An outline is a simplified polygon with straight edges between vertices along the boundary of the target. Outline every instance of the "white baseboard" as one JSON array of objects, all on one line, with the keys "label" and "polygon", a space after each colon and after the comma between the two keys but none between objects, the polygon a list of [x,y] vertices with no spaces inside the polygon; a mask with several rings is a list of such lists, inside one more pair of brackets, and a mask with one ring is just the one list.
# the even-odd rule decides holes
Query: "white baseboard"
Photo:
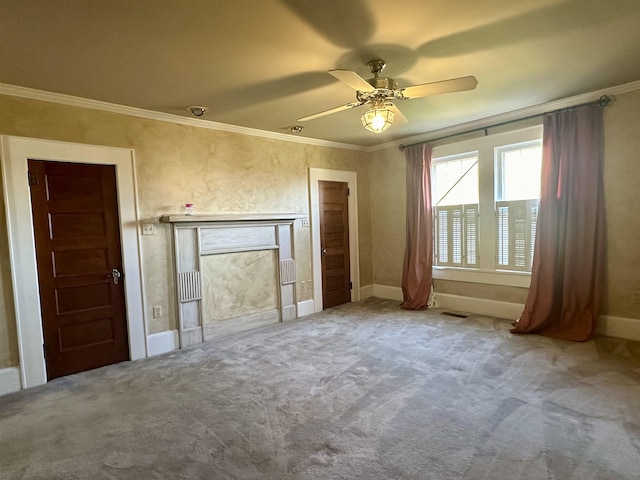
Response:
[{"label": "white baseboard", "polygon": [[298,302],[297,307],[298,317],[306,316],[315,313],[315,307],[313,298],[305,301]]},{"label": "white baseboard", "polygon": [[[440,293],[436,292],[435,297],[438,308],[450,310],[513,320],[518,319],[524,310],[524,304],[497,301],[479,298]],[[629,340],[640,341],[640,319],[636,319],[606,315],[600,315],[597,331],[598,334]],[[402,291],[401,287],[395,287],[376,284],[372,286],[375,297],[402,301]],[[369,289],[371,285],[363,288]]]},{"label": "white baseboard", "polygon": [[[524,305],[478,298],[446,294],[435,292],[436,304],[437,308],[448,309],[463,312],[515,320],[519,317],[522,312]],[[388,286],[375,284],[373,287],[375,297],[401,301],[403,300],[403,295],[401,287]]]},{"label": "white baseboard", "polygon": [[597,329],[597,333],[607,336],[631,340],[640,341],[640,319],[636,319],[605,315],[601,315],[599,318],[599,324]]},{"label": "white baseboard", "polygon": [[[148,335],[148,356],[155,356],[175,350],[179,349],[179,334],[177,330],[171,330]],[[309,315],[314,313],[314,300],[307,300],[298,303],[297,305],[298,317]]]},{"label": "white baseboard", "polygon": [[374,285],[368,285],[360,288],[360,299],[362,300],[366,298],[373,297],[374,295]]},{"label": "white baseboard", "polygon": [[175,350],[179,348],[179,335],[177,330],[171,330],[148,335],[148,356],[155,356]]},{"label": "white baseboard", "polygon": [[393,300],[399,301],[403,301],[403,293],[401,287],[397,287],[375,284],[373,286],[373,292],[375,297]]},{"label": "white baseboard", "polygon": [[522,313],[524,308],[523,304],[514,303],[471,297],[440,293],[436,292],[435,296],[437,308],[456,311],[507,319],[512,320],[518,319]]},{"label": "white baseboard", "polygon": [[0,395],[3,395],[17,391],[21,390],[20,371],[19,367],[11,367],[0,369]]}]

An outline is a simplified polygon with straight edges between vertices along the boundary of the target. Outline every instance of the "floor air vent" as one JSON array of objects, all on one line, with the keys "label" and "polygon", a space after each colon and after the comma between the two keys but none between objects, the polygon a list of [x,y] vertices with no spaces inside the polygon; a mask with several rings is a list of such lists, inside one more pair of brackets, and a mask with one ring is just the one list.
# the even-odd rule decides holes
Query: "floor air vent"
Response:
[{"label": "floor air vent", "polygon": [[466,318],[470,316],[470,314],[464,313],[454,312],[446,311],[445,311],[441,314],[455,317],[462,318]]}]

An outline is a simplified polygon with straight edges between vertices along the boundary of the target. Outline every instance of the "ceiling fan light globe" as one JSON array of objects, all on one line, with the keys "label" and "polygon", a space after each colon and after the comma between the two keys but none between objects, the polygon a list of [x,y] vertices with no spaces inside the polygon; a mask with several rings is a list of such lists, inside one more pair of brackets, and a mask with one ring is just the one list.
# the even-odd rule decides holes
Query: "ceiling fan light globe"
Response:
[{"label": "ceiling fan light globe", "polygon": [[361,118],[362,123],[365,129],[374,133],[381,133],[387,129],[393,124],[394,116],[394,112],[386,108],[372,108],[363,114]]}]

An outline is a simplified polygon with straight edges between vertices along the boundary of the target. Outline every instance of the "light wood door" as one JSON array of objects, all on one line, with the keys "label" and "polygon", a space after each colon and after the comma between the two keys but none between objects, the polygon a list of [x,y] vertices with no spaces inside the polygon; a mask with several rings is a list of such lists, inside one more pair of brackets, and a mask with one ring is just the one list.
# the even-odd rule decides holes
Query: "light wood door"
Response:
[{"label": "light wood door", "polygon": [[122,259],[117,202],[115,166],[30,160],[28,164],[44,339],[45,357],[48,379],[54,378],[115,363],[129,359],[129,352],[124,292],[124,277],[116,278],[122,271]]},{"label": "light wood door", "polygon": [[328,308],[350,302],[351,298],[348,208],[348,184],[343,182],[319,181],[320,232],[322,281],[323,307]]}]

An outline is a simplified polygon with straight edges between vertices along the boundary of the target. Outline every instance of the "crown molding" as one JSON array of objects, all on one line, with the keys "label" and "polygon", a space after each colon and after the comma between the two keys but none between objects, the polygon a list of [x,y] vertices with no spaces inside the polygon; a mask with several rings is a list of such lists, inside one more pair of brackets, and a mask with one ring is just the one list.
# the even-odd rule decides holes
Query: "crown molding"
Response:
[{"label": "crown molding", "polygon": [[362,151],[367,149],[363,146],[304,137],[256,129],[200,119],[184,117],[179,115],[153,111],[144,109],[64,94],[46,91],[4,83],[0,83],[0,95],[5,95],[60,104],[97,110],[183,125],[241,134],[251,136],[296,143],[325,147]]},{"label": "crown molding", "polygon": [[491,125],[518,120],[527,117],[541,115],[550,111],[566,108],[596,100],[603,95],[615,96],[640,90],[640,80],[633,82],[573,96],[504,113],[440,129],[427,132],[386,143],[366,148],[366,152],[373,152],[389,148],[397,148],[400,144],[404,145],[429,141],[429,139],[453,135],[471,130],[484,128]]},{"label": "crown molding", "polygon": [[493,124],[512,121],[530,116],[541,115],[549,111],[565,108],[595,100],[603,95],[615,96],[640,90],[640,80],[624,84],[520,109],[440,129],[434,130],[373,146],[367,146],[329,141],[262,130],[183,116],[122,105],[9,84],[0,83],[0,94],[97,110],[183,125],[295,143],[317,146],[368,152],[373,152],[390,148],[396,148],[401,144],[421,143],[432,138],[452,135],[475,129],[480,129]]}]

